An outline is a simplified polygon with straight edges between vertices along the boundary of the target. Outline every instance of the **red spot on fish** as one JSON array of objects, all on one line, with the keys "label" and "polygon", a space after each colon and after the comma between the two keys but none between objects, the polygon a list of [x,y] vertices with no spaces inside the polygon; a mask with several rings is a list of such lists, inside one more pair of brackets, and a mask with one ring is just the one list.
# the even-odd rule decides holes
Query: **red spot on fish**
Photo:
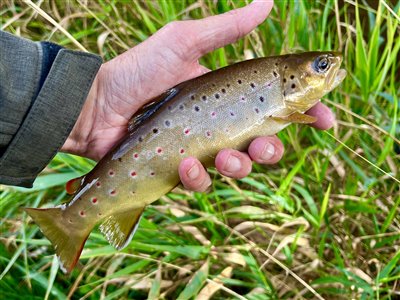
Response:
[{"label": "red spot on fish", "polygon": [[82,218],[83,217],[85,216],[85,212],[84,211],[80,211],[79,214]]},{"label": "red spot on fish", "polygon": [[207,137],[211,137],[211,132],[210,131],[206,131],[206,135]]},{"label": "red spot on fish", "polygon": [[154,176],[155,174],[156,173],[152,171],[150,174],[150,176]]},{"label": "red spot on fish", "polygon": [[133,157],[136,159],[139,157],[138,153],[134,153]]},{"label": "red spot on fish", "polygon": [[243,95],[240,100],[242,101],[240,102],[245,102],[245,97]]},{"label": "red spot on fish", "polygon": [[117,190],[113,189],[109,191],[110,196],[115,196],[116,195],[116,191]]},{"label": "red spot on fish", "polygon": [[131,171],[130,174],[131,177],[136,177],[137,175],[136,171]]},{"label": "red spot on fish", "polygon": [[110,177],[112,177],[116,174],[115,173],[113,170],[109,170],[109,173],[108,173]]},{"label": "red spot on fish", "polygon": [[91,200],[92,203],[95,204],[98,202],[97,198],[95,197],[94,196]]},{"label": "red spot on fish", "polygon": [[185,151],[182,147],[179,152],[181,153],[179,154],[184,154],[185,152]]},{"label": "red spot on fish", "polygon": [[187,135],[190,133],[190,128],[189,130],[188,128],[184,130],[184,134]]},{"label": "red spot on fish", "polygon": [[159,147],[158,149],[157,147],[157,153],[160,154],[163,152],[163,149]]},{"label": "red spot on fish", "polygon": [[212,113],[211,111],[211,116],[214,117],[216,116],[216,112],[214,110]]},{"label": "red spot on fish", "polygon": [[255,112],[258,113],[259,113],[259,109],[257,108],[255,108]]},{"label": "red spot on fish", "polygon": [[101,185],[100,181],[97,181],[96,183],[96,187],[100,187]]}]

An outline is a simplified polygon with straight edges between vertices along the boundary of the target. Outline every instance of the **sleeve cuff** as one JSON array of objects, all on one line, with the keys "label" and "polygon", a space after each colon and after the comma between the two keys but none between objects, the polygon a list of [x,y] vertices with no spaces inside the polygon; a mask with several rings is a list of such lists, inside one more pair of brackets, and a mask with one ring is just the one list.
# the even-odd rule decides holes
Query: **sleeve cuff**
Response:
[{"label": "sleeve cuff", "polygon": [[31,187],[38,173],[45,168],[66,140],[78,117],[97,72],[102,62],[100,57],[91,54],[62,49],[59,50],[38,94],[18,131],[0,159],[0,181],[5,184]]}]

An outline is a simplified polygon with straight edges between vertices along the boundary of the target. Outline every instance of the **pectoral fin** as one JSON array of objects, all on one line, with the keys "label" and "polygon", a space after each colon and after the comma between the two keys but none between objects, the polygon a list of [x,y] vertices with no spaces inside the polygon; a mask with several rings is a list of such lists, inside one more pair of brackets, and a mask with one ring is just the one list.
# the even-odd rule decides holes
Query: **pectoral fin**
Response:
[{"label": "pectoral fin", "polygon": [[99,226],[100,230],[106,238],[110,244],[114,246],[116,249],[120,250],[127,246],[131,240],[139,224],[140,219],[144,210],[144,207],[131,211],[129,211],[110,216]]},{"label": "pectoral fin", "polygon": [[273,117],[273,119],[286,122],[295,123],[305,124],[309,124],[313,123],[317,121],[317,119],[316,117],[305,114],[299,112],[295,112],[291,114],[286,116],[280,117]]}]

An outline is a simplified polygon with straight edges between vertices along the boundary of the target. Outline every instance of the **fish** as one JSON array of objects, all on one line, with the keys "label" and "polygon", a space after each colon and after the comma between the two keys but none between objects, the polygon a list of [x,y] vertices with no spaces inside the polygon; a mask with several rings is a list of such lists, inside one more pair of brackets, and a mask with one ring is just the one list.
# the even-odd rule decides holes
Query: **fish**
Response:
[{"label": "fish", "polygon": [[213,166],[215,157],[222,148],[246,149],[255,137],[275,134],[292,123],[309,124],[317,119],[304,113],[318,102],[320,98],[338,86],[346,76],[346,71],[340,68],[343,58],[339,52],[307,52],[302,53],[259,58],[243,61],[205,74],[199,77],[178,84],[154,99],[133,116],[129,123],[126,136],[107,154],[97,164],[89,173],[80,178],[70,181],[67,185],[67,191],[74,193],[69,202],[53,208],[25,208],[25,210],[53,245],[63,271],[71,272],[77,263],[85,243],[90,233],[96,225],[100,224],[99,229],[111,245],[120,250],[129,244],[137,228],[145,207],[170,191],[179,184],[178,165],[183,158],[190,156],[196,157],[206,166]]}]

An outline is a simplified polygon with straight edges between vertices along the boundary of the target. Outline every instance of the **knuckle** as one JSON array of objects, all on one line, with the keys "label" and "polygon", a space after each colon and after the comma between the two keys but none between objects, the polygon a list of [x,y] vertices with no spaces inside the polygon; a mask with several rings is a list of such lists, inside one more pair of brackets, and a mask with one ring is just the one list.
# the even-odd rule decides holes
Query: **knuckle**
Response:
[{"label": "knuckle", "polygon": [[182,21],[173,21],[165,25],[162,29],[164,33],[175,33],[180,30],[181,26],[181,23],[185,23]]},{"label": "knuckle", "polygon": [[196,35],[190,33],[193,21],[173,21],[164,26],[161,30],[162,34],[164,38],[170,46],[171,51],[178,57],[182,60],[186,61],[193,56],[193,52],[196,47],[197,39]]}]

